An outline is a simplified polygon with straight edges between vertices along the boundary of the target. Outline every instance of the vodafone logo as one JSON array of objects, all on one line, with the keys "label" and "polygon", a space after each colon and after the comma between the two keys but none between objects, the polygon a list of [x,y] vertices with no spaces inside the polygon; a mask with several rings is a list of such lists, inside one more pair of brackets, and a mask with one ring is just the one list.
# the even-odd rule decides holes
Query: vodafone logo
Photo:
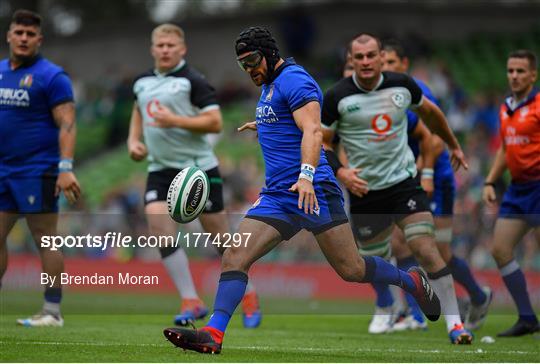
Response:
[{"label": "vodafone logo", "polygon": [[154,118],[154,111],[158,108],[159,104],[160,104],[158,100],[154,99],[150,100],[152,101],[149,101],[146,107],[146,111],[148,115],[152,118]]},{"label": "vodafone logo", "polygon": [[379,134],[383,134],[390,130],[392,126],[392,120],[389,115],[385,114],[378,114],[373,118],[371,122],[373,130]]}]

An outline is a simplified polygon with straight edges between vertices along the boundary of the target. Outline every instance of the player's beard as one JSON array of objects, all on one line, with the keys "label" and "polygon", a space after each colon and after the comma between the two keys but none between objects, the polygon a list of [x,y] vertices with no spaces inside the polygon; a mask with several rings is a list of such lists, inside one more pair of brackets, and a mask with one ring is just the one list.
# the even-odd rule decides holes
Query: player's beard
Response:
[{"label": "player's beard", "polygon": [[250,75],[252,81],[255,85],[259,87],[266,82],[266,78],[264,74],[258,72],[256,76],[258,76],[257,79]]},{"label": "player's beard", "polygon": [[19,55],[11,54],[11,55],[10,59],[12,63],[20,64],[22,65],[30,63],[37,57],[38,53],[37,52],[31,55]]}]

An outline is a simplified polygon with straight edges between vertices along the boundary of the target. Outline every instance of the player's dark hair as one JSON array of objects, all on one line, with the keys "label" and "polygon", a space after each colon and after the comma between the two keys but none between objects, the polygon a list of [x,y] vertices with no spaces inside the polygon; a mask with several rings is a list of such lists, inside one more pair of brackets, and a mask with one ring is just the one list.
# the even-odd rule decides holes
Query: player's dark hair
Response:
[{"label": "player's dark hair", "polygon": [[352,53],[352,46],[353,42],[358,40],[362,42],[363,42],[364,38],[367,42],[370,38],[375,40],[378,46],[379,50],[382,50],[382,45],[381,41],[379,37],[373,34],[365,32],[361,32],[352,37],[348,44],[348,48],[347,48],[349,53]]},{"label": "player's dark hair", "polygon": [[32,26],[41,27],[42,19],[40,15],[36,13],[29,10],[23,9],[16,10],[12,16],[11,24],[15,24],[27,26]]},{"label": "player's dark hair", "polygon": [[399,59],[403,59],[408,57],[405,48],[398,40],[394,39],[388,39],[384,41],[383,42],[382,50],[390,52],[395,52]]},{"label": "player's dark hair", "polygon": [[536,70],[538,66],[537,62],[537,58],[535,54],[531,51],[526,49],[519,49],[521,50],[516,50],[511,52],[508,57],[509,58],[523,58],[528,60],[529,64],[531,70]]},{"label": "player's dark hair", "polygon": [[267,63],[268,68],[267,73],[267,79],[270,79],[274,71],[275,66],[278,62],[280,58],[279,50],[276,42],[269,30],[265,28],[256,26],[258,27],[250,27],[241,31],[235,42],[235,49],[237,56],[244,53],[258,50],[263,53]]}]

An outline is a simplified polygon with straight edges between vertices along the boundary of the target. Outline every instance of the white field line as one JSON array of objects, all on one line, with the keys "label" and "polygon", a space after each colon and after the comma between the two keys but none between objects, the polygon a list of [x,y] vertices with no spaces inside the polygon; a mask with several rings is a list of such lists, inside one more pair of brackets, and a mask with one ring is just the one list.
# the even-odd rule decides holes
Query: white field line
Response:
[{"label": "white field line", "polygon": [[[424,354],[451,353],[480,354],[496,353],[499,354],[514,354],[521,355],[538,354],[538,352],[515,350],[504,351],[504,350],[477,349],[471,350],[444,350],[436,349],[432,350],[418,349],[406,349],[400,350],[387,348],[383,349],[359,348],[351,351],[354,353],[372,352],[381,353],[385,353],[389,352],[396,353],[401,353],[405,352],[409,353]],[[86,346],[109,347],[125,346],[146,347],[161,347],[170,346],[165,344],[141,343],[118,343],[96,342],[87,342],[39,341],[26,341],[12,342],[0,341],[0,344],[14,345],[39,345],[62,346]],[[343,348],[323,348],[301,347],[290,347],[287,351],[311,353],[344,353]],[[262,346],[240,346],[230,345],[225,347],[231,349],[281,352],[280,347]]]}]

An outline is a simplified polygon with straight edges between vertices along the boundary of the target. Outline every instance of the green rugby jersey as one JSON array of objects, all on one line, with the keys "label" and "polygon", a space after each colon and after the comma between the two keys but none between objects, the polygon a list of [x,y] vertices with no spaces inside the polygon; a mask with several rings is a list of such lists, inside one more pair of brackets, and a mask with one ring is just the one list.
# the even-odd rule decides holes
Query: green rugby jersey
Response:
[{"label": "green rugby jersey", "polygon": [[354,76],[342,79],[325,93],[322,111],[322,123],[327,126],[333,126],[343,145],[347,155],[350,168],[362,168],[357,176],[367,181],[370,190],[381,190],[392,186],[410,177],[415,177],[417,173],[414,156],[408,144],[407,123],[407,109],[412,106],[419,106],[422,101],[422,91],[412,78],[404,74],[389,72],[383,72],[379,82],[373,90],[367,91],[360,86]]},{"label": "green rugby jersey", "polygon": [[168,73],[162,74],[156,70],[152,70],[136,78],[133,86],[133,90],[142,118],[144,139],[148,149],[149,172],[157,171],[167,168],[183,169],[189,166],[196,166],[206,171],[217,166],[218,162],[208,138],[208,134],[195,132],[180,128],[163,128],[147,125],[153,121],[152,113],[158,103],[168,107],[174,114],[191,117],[210,110],[219,109],[214,88],[208,82],[203,75],[188,65],[184,59],[180,64]]}]

